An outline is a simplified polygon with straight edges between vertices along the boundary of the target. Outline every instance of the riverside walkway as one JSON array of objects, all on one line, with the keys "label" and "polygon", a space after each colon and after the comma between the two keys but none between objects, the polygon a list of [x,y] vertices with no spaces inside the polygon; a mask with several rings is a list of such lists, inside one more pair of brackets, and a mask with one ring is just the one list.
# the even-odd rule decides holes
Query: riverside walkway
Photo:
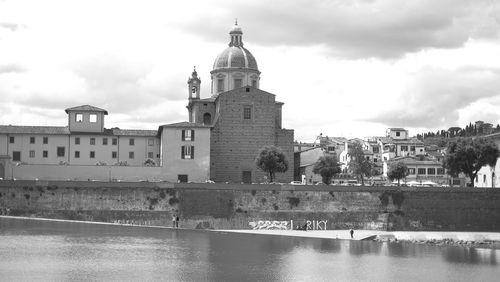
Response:
[{"label": "riverside walkway", "polygon": [[354,230],[354,238],[352,239],[349,232],[351,230],[310,230],[306,231],[296,230],[217,230],[223,232],[231,232],[268,235],[290,236],[301,237],[316,238],[354,240],[373,239],[375,235],[377,239],[382,240],[415,241],[449,240],[456,241],[482,242],[483,241],[495,241],[500,242],[500,232],[458,232],[424,231],[389,231],[367,230]]}]

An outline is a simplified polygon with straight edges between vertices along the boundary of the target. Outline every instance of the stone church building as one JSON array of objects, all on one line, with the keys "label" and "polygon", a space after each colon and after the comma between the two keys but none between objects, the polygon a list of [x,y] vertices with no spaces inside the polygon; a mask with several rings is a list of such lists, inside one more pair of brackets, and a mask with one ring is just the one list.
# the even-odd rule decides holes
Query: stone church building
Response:
[{"label": "stone church building", "polygon": [[237,24],[231,29],[229,46],[219,54],[215,60],[211,74],[211,97],[200,99],[200,81],[195,70],[187,82],[190,90],[188,107],[190,123],[200,123],[212,126],[210,144],[210,178],[217,182],[242,182],[247,183],[264,181],[264,173],[255,167],[255,158],[260,148],[266,145],[274,145],[280,147],[286,155],[289,162],[289,168],[286,173],[277,175],[277,181],[288,182],[293,180],[293,150],[294,130],[282,129],[282,109],[283,103],[276,101],[276,95],[267,92],[260,89],[260,73],[255,57],[244,46],[242,38],[243,33]]}]

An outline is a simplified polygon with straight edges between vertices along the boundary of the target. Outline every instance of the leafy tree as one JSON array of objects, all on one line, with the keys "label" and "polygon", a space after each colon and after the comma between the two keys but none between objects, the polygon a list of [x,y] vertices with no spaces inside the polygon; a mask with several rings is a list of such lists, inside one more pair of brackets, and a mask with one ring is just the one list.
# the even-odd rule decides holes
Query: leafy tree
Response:
[{"label": "leafy tree", "polygon": [[396,179],[398,180],[398,186],[400,186],[400,180],[405,178],[409,173],[408,169],[405,163],[403,162],[395,162],[390,165],[387,175],[390,181],[392,181]]},{"label": "leafy tree", "polygon": [[255,162],[258,168],[259,168],[265,172],[269,173],[270,182],[273,182],[275,173],[282,173],[288,171],[288,161],[285,155],[279,147],[273,146],[264,146],[259,152]]},{"label": "leafy tree", "polygon": [[479,170],[486,165],[495,166],[500,153],[496,144],[490,140],[483,138],[472,139],[470,138],[462,138],[450,143],[447,149],[445,158],[442,165],[447,169],[447,173],[452,176],[456,176],[460,173],[463,173],[469,176],[472,186],[474,186],[474,180],[476,177]]},{"label": "leafy tree", "polygon": [[360,178],[362,186],[364,186],[364,177],[371,177],[373,170],[373,165],[372,161],[366,158],[364,154],[362,145],[356,141],[349,150],[350,161],[349,164],[349,171]]},{"label": "leafy tree", "polygon": [[330,184],[333,176],[341,172],[341,168],[335,155],[324,155],[326,156],[321,156],[315,164],[313,168],[313,173],[321,175],[323,183],[326,184]]}]

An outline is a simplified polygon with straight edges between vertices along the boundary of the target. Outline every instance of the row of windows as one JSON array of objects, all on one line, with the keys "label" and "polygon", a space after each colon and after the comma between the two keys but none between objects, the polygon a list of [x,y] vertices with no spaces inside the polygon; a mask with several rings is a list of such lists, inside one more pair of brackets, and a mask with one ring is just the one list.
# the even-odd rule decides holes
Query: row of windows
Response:
[{"label": "row of windows", "polygon": [[[83,114],[79,113],[78,112],[75,116],[75,122],[79,123],[83,122]],[[95,114],[90,114],[89,117],[89,122],[94,123],[98,122],[97,121],[97,115]]]},{"label": "row of windows", "polygon": [[[36,144],[36,137],[32,136],[30,136],[30,144]],[[129,143],[130,147],[135,145],[135,141],[134,137],[129,139]],[[148,146],[154,146],[154,140],[155,139],[152,138],[148,139]],[[108,138],[104,137],[103,139],[102,137],[102,145],[108,145]],[[9,143],[14,144],[15,142],[15,137],[10,135],[9,139]],[[92,137],[91,139],[90,137],[90,145],[95,145],[96,143],[96,138]],[[48,144],[48,137],[42,137],[42,143],[44,144]],[[80,137],[75,137],[75,145],[79,145],[80,143]],[[112,138],[111,141],[112,141],[112,145],[117,145],[117,138]],[[194,130],[193,132],[193,142],[194,140]]]},{"label": "row of windows", "polygon": [[[30,144],[35,144],[36,142],[36,138],[34,136],[30,136]],[[15,138],[14,136],[10,136],[9,139],[9,143],[14,144],[15,142]],[[44,137],[46,136],[42,137],[42,143],[44,144],[48,144],[48,137]]]},{"label": "row of windows", "polygon": [[[445,172],[444,168],[418,168],[417,170],[417,174],[420,175],[426,175],[424,174],[431,175],[444,175],[445,173]],[[408,168],[409,174],[411,175],[415,175],[415,168]]]},{"label": "row of windows", "polygon": [[[21,161],[21,152],[19,151],[13,151],[13,161]],[[65,155],[65,147],[57,147],[57,156],[60,157],[64,157]],[[29,153],[29,158],[35,158],[36,156],[35,150],[30,150]],[[42,157],[44,158],[48,158],[48,151],[43,149],[42,153]],[[94,150],[89,152],[89,157],[91,158],[95,158],[96,154]],[[114,152],[111,152],[111,158],[116,159],[118,154],[116,151],[112,151]],[[135,152],[129,152],[129,159],[134,159],[135,157]],[[76,158],[80,158],[80,151],[75,151],[74,153],[74,157]],[[152,152],[148,152],[148,158],[152,158],[154,157],[154,153]],[[158,159],[159,158],[159,154],[157,154]]]}]

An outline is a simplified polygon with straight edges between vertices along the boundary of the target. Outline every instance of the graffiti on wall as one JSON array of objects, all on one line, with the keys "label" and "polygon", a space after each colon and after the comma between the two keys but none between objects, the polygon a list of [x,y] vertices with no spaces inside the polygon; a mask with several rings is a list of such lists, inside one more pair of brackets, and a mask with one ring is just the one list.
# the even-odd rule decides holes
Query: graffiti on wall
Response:
[{"label": "graffiti on wall", "polygon": [[257,221],[253,221],[249,222],[249,226],[254,230],[314,230],[327,230],[327,220],[313,220],[299,221],[294,224],[294,220],[286,221],[278,221],[261,220]]}]

